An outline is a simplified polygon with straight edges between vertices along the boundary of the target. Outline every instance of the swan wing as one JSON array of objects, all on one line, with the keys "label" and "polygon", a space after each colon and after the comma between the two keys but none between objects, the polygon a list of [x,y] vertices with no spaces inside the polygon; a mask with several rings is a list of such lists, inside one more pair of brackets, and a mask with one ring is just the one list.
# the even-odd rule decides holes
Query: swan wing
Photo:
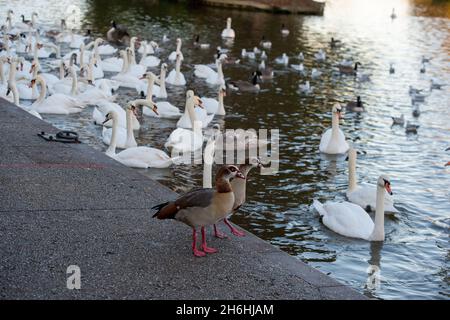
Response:
[{"label": "swan wing", "polygon": [[374,228],[374,224],[369,215],[359,206],[349,202],[327,202],[322,206],[326,213],[323,217],[323,224],[335,232],[344,236],[355,238],[368,239],[372,233]]}]

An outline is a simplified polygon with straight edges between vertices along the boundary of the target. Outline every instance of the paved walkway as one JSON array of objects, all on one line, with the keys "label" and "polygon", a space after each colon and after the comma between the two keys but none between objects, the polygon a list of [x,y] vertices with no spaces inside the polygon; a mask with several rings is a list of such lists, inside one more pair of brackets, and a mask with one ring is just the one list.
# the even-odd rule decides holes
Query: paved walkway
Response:
[{"label": "paved walkway", "polygon": [[[292,257],[266,242],[250,234],[245,238],[215,239],[209,236],[211,246],[217,247],[220,252],[205,258],[194,258],[191,252],[191,230],[179,222],[152,220],[150,207],[177,195],[171,190],[131,169],[123,166],[85,144],[64,144],[45,141],[35,134],[43,131],[53,133],[59,131],[51,125],[0,99],[0,299],[254,299],[363,299],[362,295]],[[81,270],[81,290],[69,290],[66,286],[67,277],[66,270],[69,265],[78,265]]]}]

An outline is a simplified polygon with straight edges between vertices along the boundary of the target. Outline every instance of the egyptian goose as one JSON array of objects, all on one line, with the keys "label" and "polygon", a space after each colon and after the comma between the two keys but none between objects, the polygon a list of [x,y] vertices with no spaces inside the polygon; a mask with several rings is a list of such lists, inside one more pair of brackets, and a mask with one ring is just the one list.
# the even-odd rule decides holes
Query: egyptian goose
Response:
[{"label": "egyptian goose", "polygon": [[[205,256],[208,253],[214,253],[218,250],[208,247],[206,243],[205,226],[213,224],[226,217],[233,209],[235,198],[230,181],[233,178],[246,179],[243,174],[235,165],[225,165],[220,168],[216,175],[216,184],[215,189],[211,188],[202,188],[191,191],[181,196],[175,200],[156,205],[152,209],[159,210],[152,216],[161,219],[174,219],[182,222],[189,226],[193,229],[193,240],[192,247],[194,256],[199,257]],[[201,250],[197,249],[196,243],[197,241],[197,235],[196,228],[201,227],[202,239]]]},{"label": "egyptian goose", "polygon": [[[235,200],[234,199],[233,209],[231,213],[237,212],[241,206],[245,203],[246,199],[246,182],[249,172],[254,168],[261,168],[262,164],[260,160],[256,157],[251,157],[253,158],[247,159],[246,163],[239,165],[239,171],[244,175],[245,179],[233,179],[231,182],[231,186],[234,194]],[[237,229],[228,221],[227,216],[223,220],[225,224],[229,227],[231,232],[236,236],[240,237],[245,236],[244,232]],[[226,236],[218,230],[216,224],[214,224],[214,233],[215,237],[221,238],[225,238]]]}]

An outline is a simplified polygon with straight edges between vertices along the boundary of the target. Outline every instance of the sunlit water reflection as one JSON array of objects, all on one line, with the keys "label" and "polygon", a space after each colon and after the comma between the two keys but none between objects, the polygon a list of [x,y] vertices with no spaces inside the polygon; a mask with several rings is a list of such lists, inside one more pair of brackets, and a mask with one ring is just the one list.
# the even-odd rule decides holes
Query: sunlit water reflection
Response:
[{"label": "sunlit water reflection", "polygon": [[[429,89],[429,78],[435,77],[450,85],[450,5],[444,1],[380,1],[336,0],[327,2],[324,17],[284,15],[205,8],[190,8],[180,5],[159,5],[113,1],[51,1],[48,6],[34,1],[0,1],[1,13],[8,7],[29,17],[32,11],[39,11],[39,20],[44,24],[54,24],[70,3],[81,8],[77,14],[83,26],[102,36],[109,27],[109,20],[115,19],[143,38],[159,40],[166,33],[172,40],[179,36],[184,40],[183,51],[185,58],[182,69],[188,81],[188,86],[203,96],[216,97],[216,89],[193,77],[193,65],[197,63],[212,63],[215,46],[223,45],[220,35],[227,16],[232,16],[237,38],[230,48],[232,56],[239,56],[242,48],[252,49],[264,35],[273,42],[273,47],[268,51],[270,64],[285,51],[291,58],[291,63],[298,63],[294,57],[301,51],[305,54],[306,77],[289,68],[275,66],[275,80],[262,84],[264,91],[258,94],[229,94],[225,100],[227,115],[213,120],[226,128],[280,128],[280,172],[274,176],[260,176],[254,171],[248,183],[248,201],[233,221],[291,254],[371,297],[384,298],[449,298],[450,169],[445,169],[443,165],[450,160],[450,152],[443,151],[450,145],[450,86],[432,91],[420,108],[422,113],[419,118],[413,118],[408,85]],[[334,101],[345,102],[354,99],[357,94],[363,98],[367,111],[362,115],[347,113],[341,126],[346,135],[363,154],[358,157],[357,172],[359,181],[374,183],[380,173],[390,175],[399,213],[386,219],[386,242],[380,244],[344,238],[326,229],[310,206],[313,198],[343,200],[347,186],[347,163],[344,157],[327,157],[318,153],[318,144],[323,130],[331,125],[330,108]],[[202,167],[185,165],[163,170],[149,169],[141,172],[180,193],[201,184]],[[91,122],[92,107],[79,115],[43,117],[60,128],[77,130],[85,142],[102,151],[106,149],[101,140],[101,129]],[[137,139],[139,144],[162,148],[176,121],[145,118]],[[343,57],[361,62],[365,72],[371,73],[371,82],[359,84],[353,77],[335,75],[332,70]],[[244,60],[241,65],[224,67],[227,79],[247,79],[259,62]],[[391,126],[391,115],[402,115],[421,126],[417,135],[406,135],[403,128]],[[169,87],[169,101],[178,106],[184,106],[184,89]],[[381,277],[379,286],[367,286],[370,265],[379,267]],[[212,43],[211,50],[199,50],[192,47],[193,35],[199,33],[203,42]],[[297,85],[309,79],[315,88],[312,95],[299,94]],[[313,55],[320,47],[327,51],[327,61],[321,65],[314,61]],[[425,74],[419,72],[422,55],[433,57]],[[136,92],[120,90],[120,103],[137,97]],[[176,45],[173,41],[162,46],[161,58],[165,59]],[[327,45],[331,36],[342,40],[342,46],[333,50]],[[312,67],[316,67],[324,73],[318,80],[311,80],[309,75]],[[292,32],[285,38],[280,37],[279,28],[283,21]],[[398,18],[392,21],[389,17],[392,7],[396,8]],[[389,63],[394,63],[396,72],[389,75]]]}]

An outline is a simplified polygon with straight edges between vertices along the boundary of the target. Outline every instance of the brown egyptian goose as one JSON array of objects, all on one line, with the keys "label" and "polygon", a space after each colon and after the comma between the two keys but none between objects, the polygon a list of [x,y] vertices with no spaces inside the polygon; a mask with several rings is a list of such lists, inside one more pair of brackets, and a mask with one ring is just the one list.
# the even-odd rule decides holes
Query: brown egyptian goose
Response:
[{"label": "brown egyptian goose", "polygon": [[[205,226],[214,224],[227,216],[233,209],[235,198],[230,181],[233,178],[246,179],[243,174],[235,165],[224,165],[218,171],[216,175],[216,184],[215,189],[211,188],[202,188],[191,191],[183,195],[174,201],[167,202],[157,205],[151,208],[159,210],[152,216],[161,219],[174,219],[184,223],[193,228],[193,242],[192,247],[194,256],[200,257],[205,256],[205,253],[216,253],[216,249],[208,247],[206,243]],[[201,250],[197,249],[196,243],[197,237],[196,228],[201,226],[202,240]]]},{"label": "brown egyptian goose", "polygon": [[[231,182],[231,186],[235,197],[233,207],[232,213],[236,212],[246,201],[246,182],[249,172],[254,168],[258,167],[258,168],[262,167],[261,161],[256,157],[251,157],[253,158],[247,159],[246,163],[240,165],[239,168],[240,172],[244,175],[245,179],[233,179]],[[236,236],[243,236],[246,234],[244,232],[239,230],[232,226],[226,216],[223,220],[225,224],[229,227],[231,232]],[[214,224],[214,233],[215,237],[221,238],[225,238],[226,236],[218,230],[216,224]]]}]

